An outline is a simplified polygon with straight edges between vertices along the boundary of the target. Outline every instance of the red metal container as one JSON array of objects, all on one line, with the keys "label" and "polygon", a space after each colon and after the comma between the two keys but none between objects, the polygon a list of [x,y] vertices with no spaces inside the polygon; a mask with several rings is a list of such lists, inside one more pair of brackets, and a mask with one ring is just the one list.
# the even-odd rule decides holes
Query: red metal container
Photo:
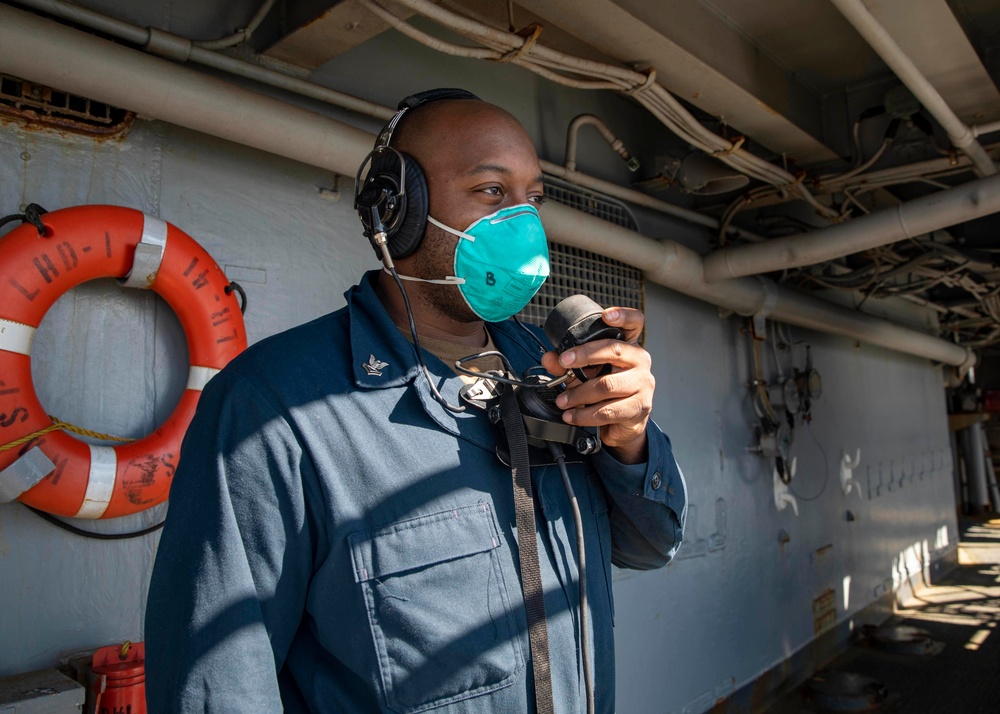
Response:
[{"label": "red metal container", "polygon": [[93,667],[96,714],[146,714],[144,659],[144,643],[125,642],[124,644],[104,647],[96,651],[93,658]]}]

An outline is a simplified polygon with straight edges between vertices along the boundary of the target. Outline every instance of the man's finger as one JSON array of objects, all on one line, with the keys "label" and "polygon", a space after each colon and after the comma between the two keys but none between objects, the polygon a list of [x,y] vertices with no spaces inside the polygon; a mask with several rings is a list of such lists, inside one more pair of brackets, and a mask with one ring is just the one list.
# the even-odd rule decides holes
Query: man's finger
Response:
[{"label": "man's finger", "polygon": [[635,425],[644,425],[651,411],[651,405],[645,400],[636,395],[625,399],[611,400],[569,410],[563,414],[568,417],[569,423],[579,426],[615,426],[627,429]]},{"label": "man's finger", "polygon": [[559,353],[552,351],[548,351],[542,357],[541,362],[543,367],[551,374],[557,377],[560,376],[566,372],[568,368],[560,364],[559,359]]},{"label": "man's finger", "polygon": [[557,406],[564,409],[601,403],[610,400],[617,400],[631,397],[640,393],[647,389],[652,392],[654,382],[651,374],[646,379],[635,370],[626,370],[606,375],[602,377],[578,384],[560,394],[556,402]]},{"label": "man's finger", "polygon": [[644,324],[644,315],[641,311],[631,308],[615,307],[611,307],[604,310],[602,317],[603,321],[610,326],[619,327],[624,334],[625,341],[630,342],[637,341],[642,332]]},{"label": "man's finger", "polygon": [[559,357],[559,364],[565,368],[580,368],[594,365],[609,364],[618,367],[628,368],[633,367],[649,368],[651,364],[651,358],[645,350],[636,345],[618,340],[599,340],[575,347],[562,353]]}]

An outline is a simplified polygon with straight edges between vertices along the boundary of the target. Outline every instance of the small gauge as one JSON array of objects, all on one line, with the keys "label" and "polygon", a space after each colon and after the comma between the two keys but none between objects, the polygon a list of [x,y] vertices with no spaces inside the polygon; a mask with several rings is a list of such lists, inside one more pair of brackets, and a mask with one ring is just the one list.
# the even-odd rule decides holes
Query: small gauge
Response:
[{"label": "small gauge", "polygon": [[807,374],[806,386],[808,395],[810,399],[818,399],[822,393],[822,379],[820,373],[814,369],[810,369]]},{"label": "small gauge", "polygon": [[801,401],[798,387],[794,379],[787,379],[782,386],[784,407],[791,414],[798,414],[801,408]]}]

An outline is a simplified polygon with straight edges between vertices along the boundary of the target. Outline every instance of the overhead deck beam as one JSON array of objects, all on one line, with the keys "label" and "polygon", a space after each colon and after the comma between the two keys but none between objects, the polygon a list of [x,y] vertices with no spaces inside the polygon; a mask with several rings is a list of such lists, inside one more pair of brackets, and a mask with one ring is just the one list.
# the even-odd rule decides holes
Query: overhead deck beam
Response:
[{"label": "overhead deck beam", "polygon": [[680,98],[723,120],[732,128],[777,153],[804,164],[834,160],[837,156],[818,139],[822,132],[821,101],[738,30],[698,2],[652,3],[642,0],[587,0],[520,0],[525,8],[627,65],[651,65],[657,70],[657,81]]},{"label": "overhead deck beam", "polygon": [[871,12],[862,0],[830,0],[855,28],[872,46],[900,79],[941,125],[954,145],[968,155],[980,176],[994,175],[997,171],[996,166],[978,142],[969,127],[955,114],[953,110],[886,29]]},{"label": "overhead deck beam", "polygon": [[960,119],[969,124],[989,122],[1000,118],[1000,94],[946,0],[924,0],[920,2],[909,0],[866,0],[868,8]]},{"label": "overhead deck beam", "polygon": [[[331,6],[331,0],[314,0],[298,10],[299,25],[262,53],[267,56],[307,69],[314,69],[383,32],[391,28],[355,0],[343,0]],[[615,60],[551,24],[544,31],[544,45],[565,53],[596,61],[609,63]],[[463,14],[494,27],[507,29],[508,15],[506,3],[498,2],[485,3],[480,0],[454,0],[450,5],[461,7]],[[515,5],[515,20],[518,30],[539,21],[539,17]],[[401,19],[410,19],[414,14],[412,10],[389,0],[378,1]]]},{"label": "overhead deck beam", "polygon": [[[353,0],[344,0],[331,6],[329,0],[318,3],[312,2],[302,4],[298,10],[298,20],[292,20],[299,25],[265,51],[264,55],[304,68],[313,69],[389,29],[388,25]],[[412,16],[412,11],[389,2],[382,2],[393,12],[403,19]]]}]

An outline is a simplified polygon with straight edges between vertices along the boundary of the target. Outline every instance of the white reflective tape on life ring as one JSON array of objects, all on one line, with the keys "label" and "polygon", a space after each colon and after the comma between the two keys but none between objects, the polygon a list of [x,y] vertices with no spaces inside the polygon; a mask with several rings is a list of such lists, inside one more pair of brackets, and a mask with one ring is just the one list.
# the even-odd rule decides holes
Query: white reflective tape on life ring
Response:
[{"label": "white reflective tape on life ring", "polygon": [[165,247],[167,242],[168,226],[166,222],[158,218],[143,214],[144,221],[142,231],[141,243],[151,244]]},{"label": "white reflective tape on life ring", "polygon": [[112,447],[89,445],[90,453],[90,467],[89,476],[83,503],[74,518],[96,519],[102,517],[108,506],[112,497],[116,480],[117,462],[117,455]]},{"label": "white reflective tape on life ring", "polygon": [[55,469],[55,465],[39,447],[35,446],[12,463],[0,471],[0,503],[5,503],[15,500],[23,493],[33,487]]},{"label": "white reflective tape on life ring", "polygon": [[191,365],[189,371],[189,375],[186,387],[189,390],[202,391],[207,384],[220,370],[215,368],[195,365]]},{"label": "white reflective tape on life ring", "polygon": [[132,268],[127,276],[120,281],[123,287],[142,289],[147,289],[151,288],[156,279],[166,247],[168,227],[167,223],[158,218],[143,214],[143,225],[141,238],[136,247]]},{"label": "white reflective tape on life ring", "polygon": [[13,321],[0,318],[0,350],[17,353],[29,356],[36,328]]}]

